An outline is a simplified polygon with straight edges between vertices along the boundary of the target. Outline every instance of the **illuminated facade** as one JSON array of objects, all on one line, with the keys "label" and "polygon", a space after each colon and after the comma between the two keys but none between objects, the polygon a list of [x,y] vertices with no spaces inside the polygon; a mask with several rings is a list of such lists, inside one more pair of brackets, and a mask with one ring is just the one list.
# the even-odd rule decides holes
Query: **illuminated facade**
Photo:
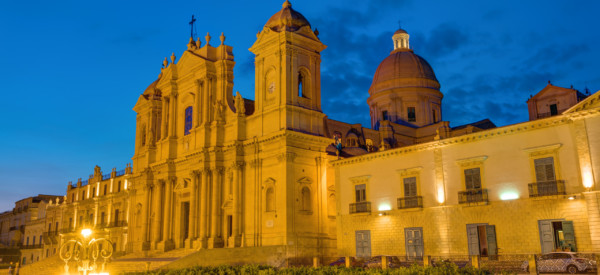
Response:
[{"label": "illuminated facade", "polygon": [[[432,67],[410,49],[408,32],[399,29],[392,36],[393,50],[377,69],[367,102],[370,108],[371,127],[331,120],[321,110],[320,52],[326,48],[305,18],[287,2],[267,21],[250,50],[255,54],[255,95],[252,101],[233,91],[233,48],[225,44],[224,34],[216,44],[208,33],[203,42],[190,38],[187,49],[178,60],[175,54],[165,60],[159,76],[140,96],[133,109],[136,113],[136,135],[132,167],[105,174],[97,166],[87,181],[70,182],[63,202],[47,206],[42,235],[54,236],[60,231],[60,240],[71,237],[84,227],[93,227],[106,233],[119,253],[160,253],[175,249],[191,250],[235,249],[243,247],[279,248],[288,263],[305,263],[315,257],[342,255],[409,255],[492,254],[500,248],[503,253],[537,253],[567,247],[583,251],[600,251],[600,214],[596,194],[599,165],[600,123],[598,93],[586,98],[571,90],[550,85],[529,101],[531,116],[536,119],[550,111],[550,117],[498,128],[489,119],[451,128],[441,115],[443,95]],[[58,244],[45,236],[48,243],[40,253],[51,253]],[[340,137],[341,151],[334,146],[334,137]],[[554,242],[559,227],[563,238]],[[39,232],[32,223],[32,235]]]},{"label": "illuminated facade", "polygon": [[[434,141],[402,147],[341,160],[334,161],[338,202],[337,236],[339,254],[365,257],[373,255],[404,255],[417,258],[429,255],[472,255],[489,256],[501,254],[534,254],[562,250],[585,252],[596,252],[600,250],[600,216],[598,182],[600,168],[600,92],[587,97],[575,90],[549,85],[528,100],[531,121],[477,132],[445,137],[437,136]],[[372,87],[378,85],[376,78]]]}]

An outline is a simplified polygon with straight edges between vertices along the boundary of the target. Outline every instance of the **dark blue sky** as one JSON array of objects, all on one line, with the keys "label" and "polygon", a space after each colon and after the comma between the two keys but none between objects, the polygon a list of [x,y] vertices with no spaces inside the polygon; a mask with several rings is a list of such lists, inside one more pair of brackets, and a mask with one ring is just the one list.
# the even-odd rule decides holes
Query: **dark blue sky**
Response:
[{"label": "dark blue sky", "polygon": [[[227,45],[233,46],[236,61],[234,90],[249,98],[254,98],[253,56],[248,50],[269,17],[281,9],[282,0],[256,1],[104,1],[36,1],[5,1],[0,4],[0,50],[2,57],[0,72],[2,103],[0,110],[0,211],[11,209],[16,200],[38,194],[65,194],[67,182],[88,177],[97,163],[106,173],[113,167],[123,169],[133,155],[135,115],[132,109],[139,95],[157,77],[163,59],[173,52],[180,57],[190,37],[188,24],[191,14],[196,14],[198,35],[204,37],[207,31],[216,39],[224,31]],[[411,47],[432,65],[444,92],[443,117],[454,126],[487,118],[502,126],[527,120],[526,98],[544,87],[549,79],[556,85],[583,90],[586,86],[593,91],[600,89],[600,37],[596,18],[600,7],[600,1],[401,1],[397,0],[347,1],[330,1],[292,0],[293,8],[302,13],[320,33],[320,39],[329,47],[322,52],[322,103],[324,112],[331,118],[370,127],[366,100],[372,77],[378,64],[392,49],[391,35],[398,27],[398,20],[411,36]]]}]

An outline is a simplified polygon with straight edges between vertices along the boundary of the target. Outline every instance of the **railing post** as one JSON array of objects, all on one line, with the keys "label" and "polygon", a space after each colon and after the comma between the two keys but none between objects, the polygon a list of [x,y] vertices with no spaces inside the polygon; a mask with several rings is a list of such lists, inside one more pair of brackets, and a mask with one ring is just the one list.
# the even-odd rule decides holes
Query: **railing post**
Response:
[{"label": "railing post", "polygon": [[349,268],[351,266],[351,262],[350,262],[351,260],[349,256],[345,256],[345,264],[346,268]]},{"label": "railing post", "polygon": [[531,255],[529,255],[528,259],[529,271],[530,275],[532,273],[538,274],[537,271],[536,261],[535,258],[535,254]]},{"label": "railing post", "polygon": [[383,269],[387,269],[388,267],[388,257],[386,256],[380,256],[382,257],[381,264],[381,268]]},{"label": "railing post", "polygon": [[423,266],[425,267],[430,266],[431,262],[431,256],[427,255],[425,256],[423,256]]},{"label": "railing post", "polygon": [[480,256],[478,255],[471,255],[471,265],[475,268],[479,268],[479,264]]}]

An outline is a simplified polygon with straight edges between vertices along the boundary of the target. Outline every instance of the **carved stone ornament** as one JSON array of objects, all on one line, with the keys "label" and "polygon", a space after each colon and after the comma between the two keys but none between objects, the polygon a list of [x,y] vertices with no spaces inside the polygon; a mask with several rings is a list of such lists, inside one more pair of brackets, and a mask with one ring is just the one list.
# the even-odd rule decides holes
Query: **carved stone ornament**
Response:
[{"label": "carved stone ornament", "polygon": [[481,166],[483,163],[488,157],[486,156],[479,156],[475,157],[457,160],[456,162],[460,167],[477,166]]},{"label": "carved stone ornament", "polygon": [[304,177],[300,178],[297,182],[300,184],[310,185],[312,182],[313,181],[309,178],[307,177]]},{"label": "carved stone ornament", "polygon": [[403,177],[406,176],[414,175],[418,175],[421,171],[424,168],[420,166],[419,167],[415,167],[403,169],[400,169],[396,170],[399,175]]},{"label": "carved stone ornament", "polygon": [[369,175],[365,175],[363,176],[359,176],[350,178],[349,180],[354,184],[359,184],[368,183],[369,180],[371,176]]},{"label": "carved stone ornament", "polygon": [[528,153],[530,157],[542,156],[543,155],[553,154],[557,152],[560,148],[563,145],[560,143],[556,143],[558,144],[554,144],[542,146],[528,148],[522,149],[527,153]]}]

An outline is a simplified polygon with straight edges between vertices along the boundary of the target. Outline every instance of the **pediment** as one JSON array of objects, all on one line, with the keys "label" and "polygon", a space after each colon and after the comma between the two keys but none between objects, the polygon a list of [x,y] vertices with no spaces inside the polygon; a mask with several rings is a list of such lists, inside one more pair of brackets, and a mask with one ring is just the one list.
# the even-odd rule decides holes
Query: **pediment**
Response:
[{"label": "pediment", "polygon": [[312,182],[313,181],[309,178],[307,177],[304,177],[300,178],[297,182],[300,184],[311,184]]}]

